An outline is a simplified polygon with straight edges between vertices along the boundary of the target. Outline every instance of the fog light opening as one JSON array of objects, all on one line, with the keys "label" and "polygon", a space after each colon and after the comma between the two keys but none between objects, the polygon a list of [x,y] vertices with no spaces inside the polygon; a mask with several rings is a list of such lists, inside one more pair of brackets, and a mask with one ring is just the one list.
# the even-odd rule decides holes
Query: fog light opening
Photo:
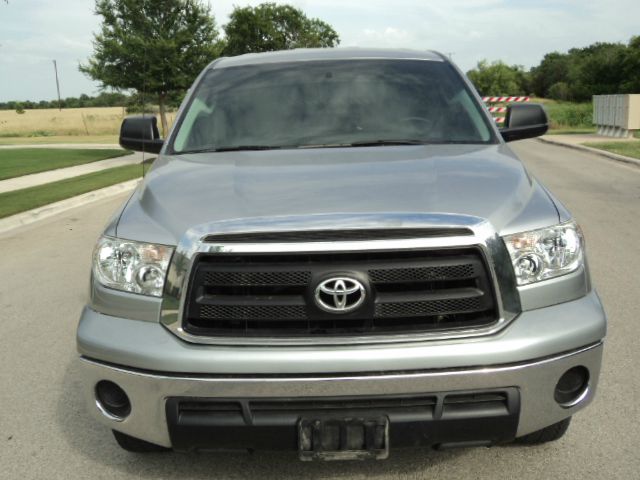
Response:
[{"label": "fog light opening", "polygon": [[124,420],[131,413],[131,404],[129,399],[123,389],[113,382],[105,380],[96,383],[95,391],[96,397],[96,404],[99,410],[107,417],[113,420],[120,421]]},{"label": "fog light opening", "polygon": [[581,402],[587,395],[589,387],[589,373],[588,369],[582,366],[577,366],[566,371],[560,378],[555,388],[554,397],[557,403],[566,408],[574,406]]}]

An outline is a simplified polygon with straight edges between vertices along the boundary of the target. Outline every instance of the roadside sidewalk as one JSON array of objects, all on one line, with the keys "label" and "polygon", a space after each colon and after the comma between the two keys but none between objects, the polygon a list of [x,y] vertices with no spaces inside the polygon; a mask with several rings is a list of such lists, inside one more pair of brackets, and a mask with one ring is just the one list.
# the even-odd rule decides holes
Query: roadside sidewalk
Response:
[{"label": "roadside sidewalk", "polygon": [[561,134],[557,135],[544,135],[536,140],[550,144],[574,149],[596,154],[610,159],[640,167],[640,159],[629,157],[583,145],[588,142],[628,142],[631,140],[617,138],[600,136],[595,134],[580,134],[564,135]]},{"label": "roadside sidewalk", "polygon": [[[8,179],[0,181],[0,193],[8,192],[45,184],[65,179],[96,172],[110,168],[136,164],[141,164],[143,160],[143,154],[136,152],[129,155],[70,167],[52,170]],[[145,159],[150,158],[150,154],[146,154]]]}]

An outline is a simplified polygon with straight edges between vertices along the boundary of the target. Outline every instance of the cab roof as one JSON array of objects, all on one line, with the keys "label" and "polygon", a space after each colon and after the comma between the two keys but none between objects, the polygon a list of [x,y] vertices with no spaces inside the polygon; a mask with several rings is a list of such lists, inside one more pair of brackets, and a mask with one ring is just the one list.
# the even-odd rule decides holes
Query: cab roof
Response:
[{"label": "cab roof", "polygon": [[335,60],[374,59],[396,59],[432,61],[441,62],[445,61],[445,57],[434,51],[427,50],[391,49],[345,48],[318,48],[316,49],[297,49],[271,52],[246,54],[232,57],[223,57],[213,62],[209,68],[223,68],[271,63],[297,62],[310,61]]}]

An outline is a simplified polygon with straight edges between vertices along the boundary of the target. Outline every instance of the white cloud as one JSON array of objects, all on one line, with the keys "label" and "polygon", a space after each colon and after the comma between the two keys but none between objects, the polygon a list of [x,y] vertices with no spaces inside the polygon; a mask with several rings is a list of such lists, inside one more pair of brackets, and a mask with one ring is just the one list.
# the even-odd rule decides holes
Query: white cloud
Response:
[{"label": "white cloud", "polygon": [[410,39],[410,34],[405,30],[389,26],[382,29],[364,28],[351,44],[342,43],[346,46],[366,46],[373,45],[390,48],[401,48],[406,46]]},{"label": "white cloud", "polygon": [[[322,18],[339,32],[344,46],[385,47],[400,47],[420,49],[433,49],[453,54],[453,58],[464,70],[472,68],[479,59],[502,60],[528,67],[537,64],[546,52],[584,46],[597,41],[628,41],[631,36],[639,34],[640,0],[471,0],[351,0],[291,0],[287,2],[301,8],[310,16]],[[53,98],[55,93],[51,60],[58,59],[63,96],[95,92],[98,86],[84,77],[77,69],[78,63],[90,56],[92,33],[99,28],[99,18],[93,16],[93,0],[17,0],[5,4],[0,1],[0,100]],[[264,0],[213,0],[211,4],[219,26],[225,24],[234,5],[257,5]]]}]

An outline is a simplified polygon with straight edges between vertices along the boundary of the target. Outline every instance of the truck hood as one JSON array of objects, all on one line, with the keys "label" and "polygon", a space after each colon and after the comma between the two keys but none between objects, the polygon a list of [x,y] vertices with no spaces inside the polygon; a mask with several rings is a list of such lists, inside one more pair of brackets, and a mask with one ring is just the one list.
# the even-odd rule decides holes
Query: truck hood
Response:
[{"label": "truck hood", "polygon": [[[549,196],[506,145],[469,146],[465,145],[419,146],[306,149],[193,154],[172,156],[161,155],[122,211],[115,232],[121,238],[174,245],[191,229],[206,224],[213,234],[219,229],[241,231],[256,223],[282,229],[279,218],[288,220],[289,229],[363,227],[374,217],[378,223],[387,216],[397,228],[403,226],[403,218],[415,218],[425,214],[442,213],[477,217],[490,222],[496,231],[503,234],[548,226],[559,222],[558,211]],[[339,226],[334,222],[337,217],[342,218]]]}]

